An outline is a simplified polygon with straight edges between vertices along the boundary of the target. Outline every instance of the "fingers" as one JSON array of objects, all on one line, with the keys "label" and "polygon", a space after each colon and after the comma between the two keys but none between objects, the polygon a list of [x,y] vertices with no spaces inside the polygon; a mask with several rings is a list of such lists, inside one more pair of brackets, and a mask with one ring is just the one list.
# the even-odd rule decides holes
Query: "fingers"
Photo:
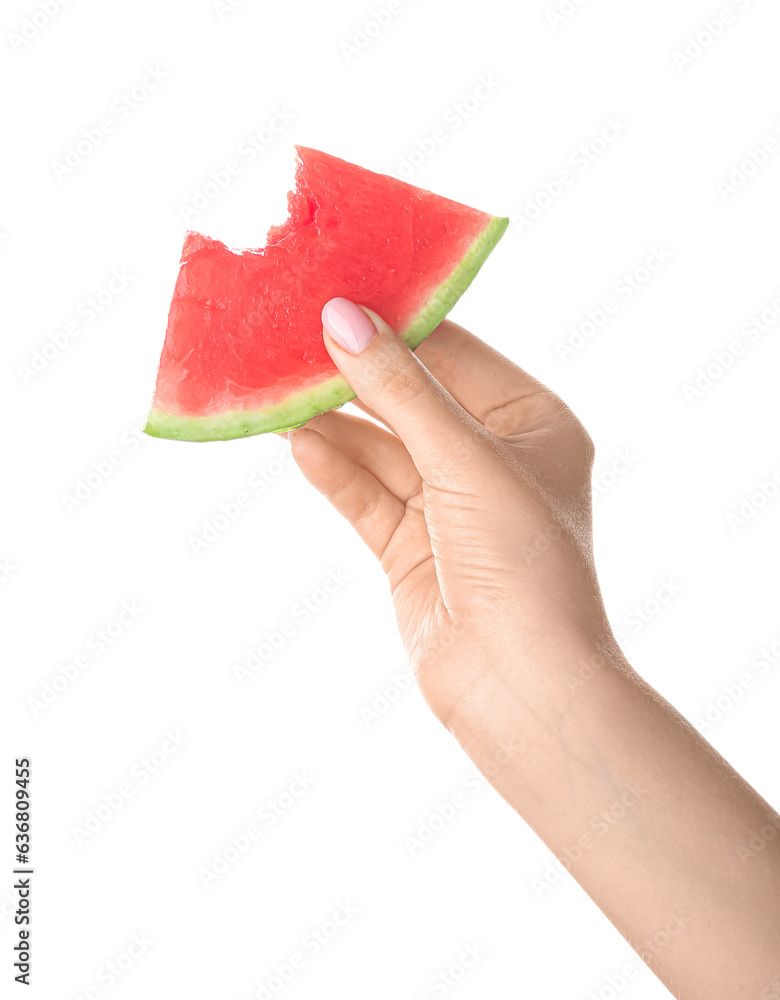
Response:
[{"label": "fingers", "polygon": [[328,439],[357,464],[369,472],[392,493],[405,503],[421,488],[420,476],[406,449],[398,437],[369,421],[340,411],[330,411],[309,421],[306,427],[317,431]]},{"label": "fingers", "polygon": [[331,502],[334,507],[349,521],[374,554],[380,559],[404,516],[405,504],[392,493],[371,473],[359,465],[323,434],[304,426],[292,432],[291,445],[294,459],[308,481]]},{"label": "fingers", "polygon": [[359,398],[393,428],[404,444],[423,479],[429,482],[441,467],[442,458],[463,443],[471,445],[486,432],[439,384],[397,335],[375,314],[344,299],[332,299],[323,309],[324,340],[328,352]]},{"label": "fingers", "polygon": [[499,437],[533,428],[540,418],[549,418],[551,403],[558,398],[540,382],[468,331],[446,319],[416,350],[416,355],[431,373],[462,407]]}]

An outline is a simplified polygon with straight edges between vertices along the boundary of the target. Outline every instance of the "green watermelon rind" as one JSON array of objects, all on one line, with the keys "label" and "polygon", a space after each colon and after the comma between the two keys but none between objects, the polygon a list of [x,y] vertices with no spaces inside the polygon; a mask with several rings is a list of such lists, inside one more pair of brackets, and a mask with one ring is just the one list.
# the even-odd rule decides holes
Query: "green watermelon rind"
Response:
[{"label": "green watermelon rind", "polygon": [[[353,399],[355,395],[342,375],[338,374],[309,388],[292,394],[279,403],[256,410],[231,411],[205,416],[184,416],[152,408],[144,430],[147,435],[162,438],[198,442],[234,439],[269,432],[282,432],[301,426],[317,415],[338,407]],[[492,217],[490,222],[474,241],[460,262],[435,291],[400,336],[413,351],[439,325],[471,283],[507,228],[508,218]]]}]

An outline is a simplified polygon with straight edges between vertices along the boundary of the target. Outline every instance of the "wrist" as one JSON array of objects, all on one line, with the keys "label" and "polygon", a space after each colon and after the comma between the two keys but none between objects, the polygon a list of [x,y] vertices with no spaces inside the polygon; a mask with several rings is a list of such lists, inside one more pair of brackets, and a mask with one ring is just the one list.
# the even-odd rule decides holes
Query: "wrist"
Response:
[{"label": "wrist", "polygon": [[522,774],[533,785],[535,774],[546,762],[575,747],[569,741],[588,731],[594,719],[600,719],[618,680],[620,686],[635,677],[611,632],[605,630],[598,634],[574,634],[549,636],[504,657],[485,671],[453,708],[445,724],[476,765],[504,796],[508,797],[502,785],[506,781],[516,784]]}]

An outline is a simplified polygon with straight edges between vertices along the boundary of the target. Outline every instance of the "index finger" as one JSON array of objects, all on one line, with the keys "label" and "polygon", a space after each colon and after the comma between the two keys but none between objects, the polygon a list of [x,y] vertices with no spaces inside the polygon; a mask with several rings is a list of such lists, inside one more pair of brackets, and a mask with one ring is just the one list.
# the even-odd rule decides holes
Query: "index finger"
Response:
[{"label": "index finger", "polygon": [[415,353],[432,375],[463,408],[496,435],[501,436],[527,429],[540,410],[540,403],[548,403],[554,396],[548,388],[521,368],[467,330],[451,321],[445,320],[420,344]]}]

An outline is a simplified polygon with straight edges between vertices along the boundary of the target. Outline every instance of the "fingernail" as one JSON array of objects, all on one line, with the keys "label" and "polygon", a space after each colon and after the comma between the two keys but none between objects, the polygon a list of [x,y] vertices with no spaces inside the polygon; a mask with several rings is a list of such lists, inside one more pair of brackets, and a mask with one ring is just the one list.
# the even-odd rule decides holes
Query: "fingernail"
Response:
[{"label": "fingernail", "polygon": [[364,311],[347,298],[337,297],[326,303],[322,311],[322,323],[326,331],[335,342],[350,354],[359,354],[371,343],[377,332],[373,324]]}]

